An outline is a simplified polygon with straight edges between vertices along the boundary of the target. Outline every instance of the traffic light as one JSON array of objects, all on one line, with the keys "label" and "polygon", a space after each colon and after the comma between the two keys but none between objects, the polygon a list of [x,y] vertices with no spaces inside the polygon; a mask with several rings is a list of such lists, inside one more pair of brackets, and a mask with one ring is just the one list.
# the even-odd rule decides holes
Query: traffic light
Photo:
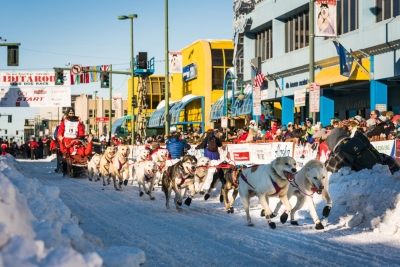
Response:
[{"label": "traffic light", "polygon": [[8,54],[7,52],[8,57],[7,64],[8,62],[7,66],[19,66],[19,46],[7,46]]},{"label": "traffic light", "polygon": [[133,108],[137,108],[137,101],[136,96],[133,96],[132,99],[132,104]]},{"label": "traffic light", "polygon": [[8,123],[12,123],[12,115],[8,115]]},{"label": "traffic light", "polygon": [[25,126],[29,126],[29,120],[27,119],[25,119]]},{"label": "traffic light", "polygon": [[16,132],[16,135],[18,135],[18,129]]},{"label": "traffic light", "polygon": [[100,76],[101,84],[101,88],[109,88],[109,73],[107,72],[102,72]]},{"label": "traffic light", "polygon": [[63,85],[64,83],[64,74],[63,70],[62,70],[58,68],[56,69],[55,70],[55,85]]},{"label": "traffic light", "polygon": [[47,121],[46,120],[42,120],[42,125],[43,127],[47,127]]},{"label": "traffic light", "polygon": [[7,129],[5,129],[5,134],[7,134]]}]

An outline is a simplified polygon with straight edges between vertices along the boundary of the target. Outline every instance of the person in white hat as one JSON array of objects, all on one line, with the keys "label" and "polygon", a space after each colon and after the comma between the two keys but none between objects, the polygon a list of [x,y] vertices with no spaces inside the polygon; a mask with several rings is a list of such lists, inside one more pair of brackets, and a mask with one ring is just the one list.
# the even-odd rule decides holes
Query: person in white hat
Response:
[{"label": "person in white hat", "polygon": [[249,128],[248,135],[246,139],[246,142],[250,142],[254,141],[254,140],[257,136],[257,131],[258,129],[256,125],[255,120],[251,120],[249,124]]}]

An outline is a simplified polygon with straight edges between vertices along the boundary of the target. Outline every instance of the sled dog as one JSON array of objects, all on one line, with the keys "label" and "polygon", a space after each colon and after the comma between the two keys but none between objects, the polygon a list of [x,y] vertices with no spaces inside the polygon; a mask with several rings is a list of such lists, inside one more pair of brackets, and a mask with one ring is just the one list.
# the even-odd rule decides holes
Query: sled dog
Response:
[{"label": "sled dog", "polygon": [[145,161],[138,163],[136,170],[136,174],[138,185],[139,192],[140,198],[144,194],[142,190],[142,186],[144,191],[144,192],[149,195],[150,199],[152,200],[156,199],[152,196],[152,194],[155,178],[155,163],[152,161]]},{"label": "sled dog", "polygon": [[108,146],[105,151],[101,158],[100,163],[100,171],[103,181],[103,186],[106,186],[105,180],[105,176],[108,176],[107,181],[108,184],[110,184],[110,178],[111,178],[109,170],[111,161],[114,156],[116,152],[115,146]]},{"label": "sled dog", "polygon": [[91,159],[88,164],[89,180],[92,181],[94,175],[96,176],[95,179],[95,181],[99,181],[100,179],[100,163],[102,155],[96,153]]},{"label": "sled dog", "polygon": [[[181,208],[182,202],[181,188],[186,188],[191,182],[193,186],[193,182],[187,180],[193,179],[196,169],[197,159],[193,156],[189,155],[185,155],[178,162],[171,166],[164,172],[162,180],[162,190],[164,191],[166,198],[166,206],[168,210],[170,208],[169,201],[171,194],[172,189],[175,193],[174,203],[176,207],[179,211],[183,209]],[[191,197],[188,197],[184,203],[189,206],[191,203]]]},{"label": "sled dog", "polygon": [[200,157],[198,160],[195,174],[194,179],[194,183],[195,193],[205,194],[204,193],[204,191],[202,191],[202,187],[208,176],[210,164],[210,159],[206,157]]},{"label": "sled dog", "polygon": [[[276,224],[272,222],[270,216],[272,213],[268,203],[268,197],[278,196],[286,208],[289,213],[292,209],[290,202],[288,201],[287,194],[289,183],[294,180],[294,175],[296,171],[296,161],[291,157],[281,157],[277,158],[269,164],[250,167],[245,170],[240,174],[239,193],[247,216],[248,226],[253,226],[249,213],[250,197],[257,196],[261,205],[265,211],[267,221],[272,229],[276,229]],[[286,217],[281,216],[281,222],[284,223],[287,219],[287,214]]]},{"label": "sled dog", "polygon": [[[110,174],[113,180],[115,190],[121,190],[121,186],[123,182],[124,178],[128,178],[129,176],[129,168],[128,157],[130,152],[130,148],[127,146],[120,146],[119,145],[118,150],[113,158],[111,163],[110,166]],[[118,177],[119,183],[119,189],[117,186],[116,181]]]},{"label": "sled dog", "polygon": [[151,159],[155,164],[157,169],[155,175],[155,182],[153,183],[157,184],[156,183],[161,186],[161,182],[163,174],[167,167],[166,164],[169,154],[168,150],[164,148],[159,148],[151,155]]},{"label": "sled dog", "polygon": [[[313,200],[313,193],[322,194],[322,198],[326,200],[327,204],[324,208],[322,213],[324,217],[328,217],[332,206],[332,200],[329,193],[329,183],[325,166],[318,160],[310,160],[295,176],[295,180],[290,183],[287,194],[288,200],[293,195],[297,197],[297,201],[291,212],[290,217],[292,225],[298,225],[298,222],[294,220],[295,212],[302,208],[302,207],[306,201],[315,224],[315,228],[318,230],[324,229],[324,227],[320,221],[318,214],[317,215],[315,204]],[[279,202],[276,207],[273,214],[276,216],[283,202]]]}]

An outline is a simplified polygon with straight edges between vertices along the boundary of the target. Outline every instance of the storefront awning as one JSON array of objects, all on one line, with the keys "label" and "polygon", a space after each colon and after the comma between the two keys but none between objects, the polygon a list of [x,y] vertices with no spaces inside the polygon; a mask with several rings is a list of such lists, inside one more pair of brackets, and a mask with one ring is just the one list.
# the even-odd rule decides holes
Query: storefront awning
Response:
[{"label": "storefront awning", "polygon": [[[196,96],[191,94],[183,97],[181,101],[171,102],[169,104],[169,113],[171,116],[171,125],[195,124],[204,124],[204,102],[204,96]],[[201,99],[202,121],[196,122],[198,121],[179,121],[180,116],[181,112],[185,107],[189,103],[197,99]],[[165,102],[163,99],[157,107],[157,108],[152,115],[149,120],[148,125],[149,128],[163,128],[165,124]],[[203,130],[205,126],[203,125]]]},{"label": "storefront awning", "polygon": [[[370,76],[355,63],[353,63],[352,69],[350,77],[340,75],[340,66],[338,65],[322,69],[315,77],[315,82],[320,84],[320,86],[335,84],[348,81],[370,81]],[[370,69],[370,59],[368,58],[363,59],[361,64],[369,73]],[[309,88],[309,84],[307,84],[305,88]]]}]

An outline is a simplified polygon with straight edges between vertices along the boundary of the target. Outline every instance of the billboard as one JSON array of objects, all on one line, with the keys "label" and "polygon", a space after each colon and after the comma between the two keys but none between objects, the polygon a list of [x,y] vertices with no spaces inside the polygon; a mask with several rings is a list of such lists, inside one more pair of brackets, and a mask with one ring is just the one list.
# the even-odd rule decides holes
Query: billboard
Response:
[{"label": "billboard", "polygon": [[192,63],[188,65],[183,67],[183,74],[182,78],[184,82],[197,78],[197,68],[196,64]]},{"label": "billboard", "polygon": [[62,107],[71,106],[71,96],[70,87],[58,86],[36,87],[0,87],[0,107]]},{"label": "billboard", "polygon": [[[55,71],[6,71],[4,72],[0,72],[0,87],[38,87],[55,86]],[[64,71],[64,82],[63,86],[71,86],[70,79],[70,71]]]},{"label": "billboard", "polygon": [[169,73],[182,73],[182,52],[169,52]]},{"label": "billboard", "polygon": [[316,0],[315,5],[315,36],[328,37],[332,37],[337,36],[337,0]]}]

